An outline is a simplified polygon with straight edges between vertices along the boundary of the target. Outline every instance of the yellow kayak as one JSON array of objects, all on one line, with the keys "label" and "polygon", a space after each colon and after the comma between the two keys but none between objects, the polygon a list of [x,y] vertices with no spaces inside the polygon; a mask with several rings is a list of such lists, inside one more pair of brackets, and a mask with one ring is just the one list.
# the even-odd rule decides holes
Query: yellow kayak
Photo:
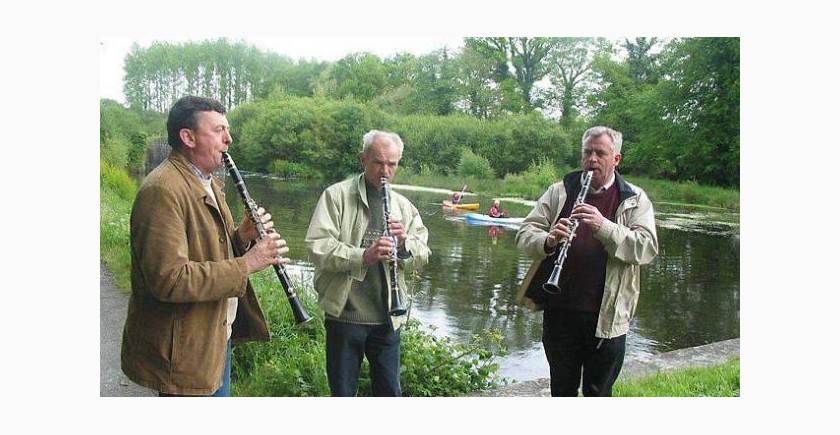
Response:
[{"label": "yellow kayak", "polygon": [[479,209],[480,203],[455,204],[453,205],[451,201],[447,200],[443,200],[443,208],[450,208],[458,210],[464,210],[475,211]]}]

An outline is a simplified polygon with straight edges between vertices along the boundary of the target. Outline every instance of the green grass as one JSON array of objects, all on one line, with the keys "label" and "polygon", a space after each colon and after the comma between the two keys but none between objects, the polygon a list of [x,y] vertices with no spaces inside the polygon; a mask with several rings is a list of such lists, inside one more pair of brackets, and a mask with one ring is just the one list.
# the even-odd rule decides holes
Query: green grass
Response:
[{"label": "green grass", "polygon": [[726,363],[714,366],[702,368],[681,369],[657,374],[647,377],[618,382],[613,388],[613,396],[622,397],[740,397],[740,359],[735,359]]},{"label": "green grass", "polygon": [[134,196],[137,189],[136,184],[125,171],[101,161],[100,184],[100,259],[115,276],[116,285],[125,291],[130,288],[130,272],[131,264],[129,244],[130,240],[129,218]]}]

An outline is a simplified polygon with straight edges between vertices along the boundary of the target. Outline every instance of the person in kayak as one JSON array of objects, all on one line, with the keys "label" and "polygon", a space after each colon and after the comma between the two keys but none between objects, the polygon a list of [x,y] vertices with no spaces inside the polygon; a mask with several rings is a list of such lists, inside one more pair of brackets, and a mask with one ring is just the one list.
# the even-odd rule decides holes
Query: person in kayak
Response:
[{"label": "person in kayak", "polygon": [[489,216],[495,218],[499,218],[508,217],[508,211],[501,211],[500,206],[500,199],[495,199],[492,205],[487,214]]}]

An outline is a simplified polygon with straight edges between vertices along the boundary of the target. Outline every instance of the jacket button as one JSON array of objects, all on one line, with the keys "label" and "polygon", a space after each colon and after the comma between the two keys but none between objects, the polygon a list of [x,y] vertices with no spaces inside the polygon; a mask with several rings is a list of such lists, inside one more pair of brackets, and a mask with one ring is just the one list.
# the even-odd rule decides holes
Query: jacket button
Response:
[{"label": "jacket button", "polygon": [[219,243],[225,243],[226,240],[224,236],[220,237],[219,241],[221,242]]}]

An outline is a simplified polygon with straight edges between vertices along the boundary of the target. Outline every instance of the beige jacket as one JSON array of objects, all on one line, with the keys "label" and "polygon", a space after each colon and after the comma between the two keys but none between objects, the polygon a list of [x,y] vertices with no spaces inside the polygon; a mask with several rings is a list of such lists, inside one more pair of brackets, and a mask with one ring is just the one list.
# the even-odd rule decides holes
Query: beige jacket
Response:
[{"label": "beige jacket", "polygon": [[[658,253],[658,244],[652,203],[642,189],[627,182],[616,172],[620,198],[615,221],[606,220],[594,236],[603,244],[608,255],[605,286],[595,335],[600,338],[613,338],[627,333],[638,302],[640,286],[640,266],[651,262]],[[543,248],[550,228],[557,220],[566,200],[567,193],[580,188],[580,172],[575,172],[566,176],[563,182],[554,183],[541,197],[534,208],[525,219],[516,236],[517,247],[535,260],[517,292],[517,302],[533,309],[543,309],[526,295],[541,291],[542,282],[533,282],[539,270],[553,267],[554,262],[546,260],[548,256]]]},{"label": "beige jacket", "polygon": [[[362,262],[364,250],[360,245],[369,222],[369,215],[365,182],[362,174],[329,186],[322,194],[315,208],[305,239],[311,262],[315,263],[314,285],[319,297],[319,304],[329,316],[338,317],[346,304],[353,280],[363,282],[368,269]],[[391,216],[401,221],[408,234],[404,249],[412,255],[408,259],[398,259],[398,274],[402,301],[407,305],[405,274],[425,265],[431,253],[427,245],[428,233],[417,210],[408,199],[394,191],[390,191],[390,208]],[[406,319],[404,315],[391,317],[394,329],[398,329]],[[390,266],[385,262],[385,278],[390,286]],[[390,306],[390,291],[388,293],[388,306]]]}]

